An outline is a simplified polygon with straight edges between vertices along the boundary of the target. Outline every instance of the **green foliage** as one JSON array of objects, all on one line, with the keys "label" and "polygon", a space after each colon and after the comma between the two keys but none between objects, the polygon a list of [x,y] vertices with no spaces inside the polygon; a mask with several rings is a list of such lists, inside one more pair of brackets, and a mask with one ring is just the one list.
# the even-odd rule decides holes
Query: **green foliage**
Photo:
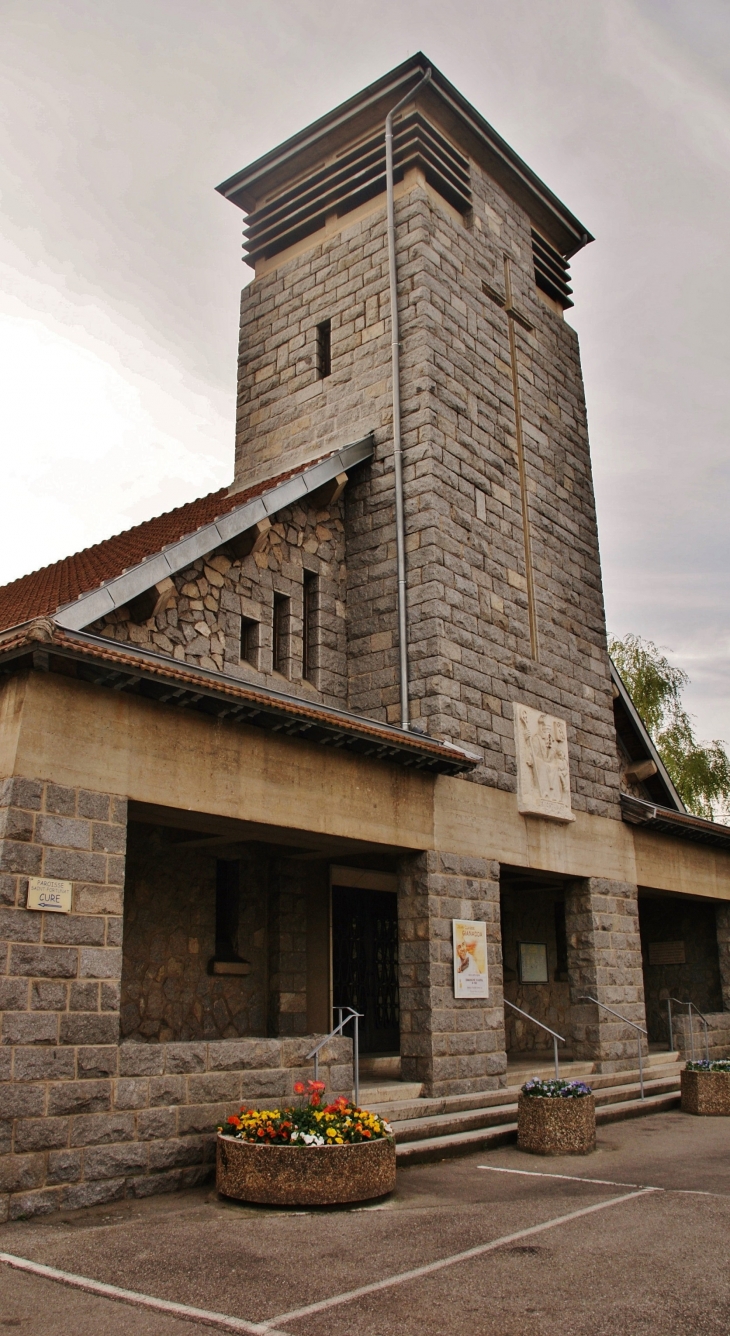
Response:
[{"label": "green foliage", "polygon": [[682,706],[682,693],[689,681],[688,674],[671,664],[655,644],[629,632],[622,640],[611,636],[608,650],[687,809],[696,815],[712,820],[730,800],[730,762],[723,742],[700,743],[695,737],[691,717]]}]

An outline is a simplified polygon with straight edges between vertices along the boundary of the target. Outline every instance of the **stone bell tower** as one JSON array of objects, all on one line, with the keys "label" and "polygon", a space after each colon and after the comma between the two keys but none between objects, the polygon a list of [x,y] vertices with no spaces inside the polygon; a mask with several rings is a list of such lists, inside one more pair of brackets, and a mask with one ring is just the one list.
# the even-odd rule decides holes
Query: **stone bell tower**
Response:
[{"label": "stone bell tower", "polygon": [[[513,704],[518,703],[566,721],[572,808],[618,817],[619,782],[592,480],[577,335],[563,317],[571,302],[569,258],[592,239],[581,224],[435,67],[431,79],[395,121],[394,161],[406,543],[410,712],[414,727],[468,746],[482,757],[476,780],[514,792],[517,786]],[[245,252],[256,276],[242,294],[234,490],[243,489],[372,433],[375,455],[346,489],[348,705],[357,712],[398,723],[398,700],[392,398],[384,140],[385,115],[422,77],[429,63],[421,53],[218,187],[246,213]]]}]

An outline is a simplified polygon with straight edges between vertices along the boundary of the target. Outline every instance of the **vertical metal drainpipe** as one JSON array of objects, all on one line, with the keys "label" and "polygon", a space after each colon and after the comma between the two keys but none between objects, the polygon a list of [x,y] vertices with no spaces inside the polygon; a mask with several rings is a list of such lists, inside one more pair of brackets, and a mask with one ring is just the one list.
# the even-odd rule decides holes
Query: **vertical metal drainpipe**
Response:
[{"label": "vertical metal drainpipe", "polygon": [[385,128],[387,209],[391,330],[393,425],[395,491],[397,577],[397,597],[401,726],[406,731],[409,727],[409,695],[404,510],[403,486],[399,357],[400,346],[399,337],[398,304],[393,168],[393,117],[430,81],[432,72],[430,66],[417,85],[399,101],[387,115]]}]

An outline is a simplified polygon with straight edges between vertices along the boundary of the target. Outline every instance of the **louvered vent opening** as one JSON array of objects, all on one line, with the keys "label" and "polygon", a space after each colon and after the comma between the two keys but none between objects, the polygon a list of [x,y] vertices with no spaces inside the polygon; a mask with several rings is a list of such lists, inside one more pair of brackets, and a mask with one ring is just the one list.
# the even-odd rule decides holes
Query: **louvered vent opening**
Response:
[{"label": "louvered vent opening", "polygon": [[[253,262],[262,257],[269,258],[321,228],[330,213],[341,217],[386,189],[384,131],[379,130],[373,136],[290,187],[279,196],[248,215],[246,220],[244,249],[247,258]],[[417,165],[422,169],[429,184],[462,214],[468,213],[472,205],[469,163],[419,112],[414,112],[398,123],[394,131],[394,177],[401,181],[407,169]]]},{"label": "louvered vent opening", "polygon": [[533,230],[532,242],[536,285],[566,309],[574,305],[571,299],[572,289],[569,284],[570,274],[568,261],[548,242]]}]

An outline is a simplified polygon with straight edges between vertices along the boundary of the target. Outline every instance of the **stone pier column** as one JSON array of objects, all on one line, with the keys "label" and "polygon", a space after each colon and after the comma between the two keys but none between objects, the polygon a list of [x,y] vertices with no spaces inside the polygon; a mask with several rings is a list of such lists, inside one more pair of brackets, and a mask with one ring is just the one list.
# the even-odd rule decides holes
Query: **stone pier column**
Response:
[{"label": "stone pier column", "polygon": [[[499,865],[493,861],[433,851],[402,861],[398,898],[401,1065],[403,1079],[422,1082],[426,1093],[440,1095],[495,1089],[504,1083],[506,1064],[504,1032],[499,888]],[[454,918],[479,920],[487,923],[489,986],[489,999],[455,999],[453,983],[452,922]]]},{"label": "stone pier column", "polygon": [[716,926],[720,977],[722,994],[723,1010],[730,1011],[730,902],[721,902],[716,907]]},{"label": "stone pier column", "polygon": [[[568,967],[571,991],[572,1046],[576,1059],[596,1061],[602,1071],[624,1070],[637,1067],[637,1033],[597,1006],[579,1000],[589,994],[635,1023],[646,1028],[637,887],[594,877],[570,884],[566,891],[566,925],[568,948]],[[642,1038],[642,1050],[647,1053],[647,1040]]]}]

